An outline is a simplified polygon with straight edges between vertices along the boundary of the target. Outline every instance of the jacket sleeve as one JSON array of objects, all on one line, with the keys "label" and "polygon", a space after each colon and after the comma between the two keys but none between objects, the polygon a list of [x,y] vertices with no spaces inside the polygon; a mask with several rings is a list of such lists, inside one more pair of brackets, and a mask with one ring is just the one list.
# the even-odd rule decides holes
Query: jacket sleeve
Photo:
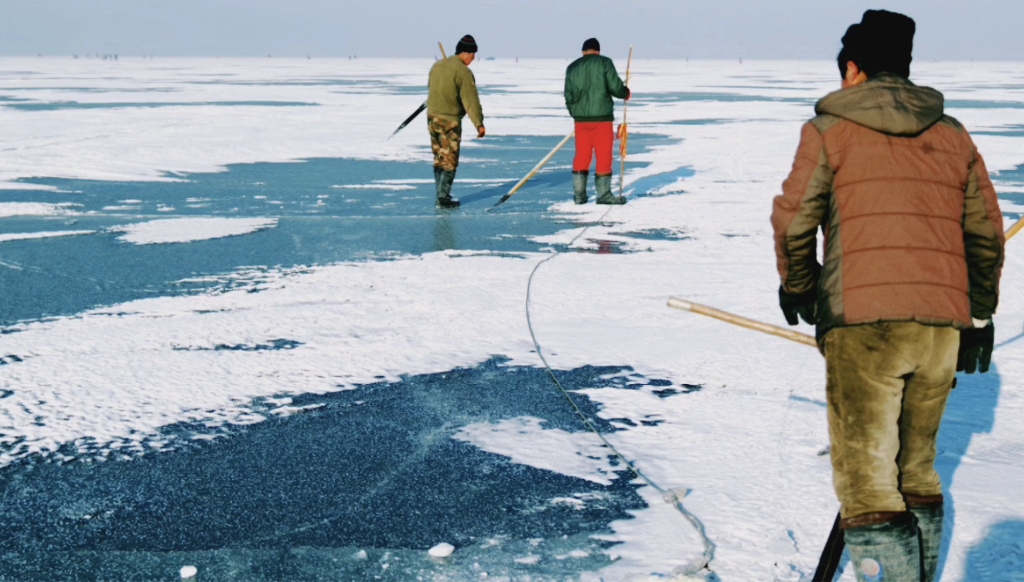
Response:
[{"label": "jacket sleeve", "polygon": [[572,81],[571,69],[566,72],[564,87],[564,96],[566,107],[571,111],[573,105],[578,102],[579,96]]},{"label": "jacket sleeve", "polygon": [[972,144],[973,158],[969,173],[965,194],[963,222],[965,255],[967,262],[971,311],[972,317],[978,319],[990,319],[995,312],[998,302],[999,284],[1004,257],[1005,237],[1002,224],[1002,216],[995,191],[982,158]]},{"label": "jacket sleeve", "polygon": [[473,125],[478,128],[484,125],[484,118],[475,80],[475,76],[467,68],[461,80],[459,90],[459,95],[465,109]]},{"label": "jacket sleeve", "polygon": [[783,288],[789,293],[803,293],[816,289],[821,268],[817,258],[817,229],[825,219],[833,186],[834,173],[829,164],[822,135],[813,123],[808,123],[803,126],[800,142],[791,172],[783,184],[783,194],[774,199],[771,219],[773,227],[778,268]]},{"label": "jacket sleeve", "polygon": [[616,98],[623,99],[629,97],[629,91],[619,76],[611,59],[606,59],[605,75],[606,79],[606,85],[610,95]]}]

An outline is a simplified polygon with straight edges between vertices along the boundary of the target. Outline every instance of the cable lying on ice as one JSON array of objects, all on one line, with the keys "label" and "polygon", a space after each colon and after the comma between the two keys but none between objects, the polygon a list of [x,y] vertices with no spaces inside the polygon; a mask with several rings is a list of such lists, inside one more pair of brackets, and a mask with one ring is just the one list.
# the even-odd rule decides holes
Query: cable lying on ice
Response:
[{"label": "cable lying on ice", "polygon": [[[707,536],[703,523],[683,505],[683,499],[690,490],[667,490],[660,486],[642,472],[615,447],[597,428],[578,406],[568,391],[558,379],[545,357],[535,333],[530,313],[530,306],[533,280],[540,267],[559,255],[562,251],[554,250],[551,255],[538,262],[531,272],[528,281],[525,305],[527,324],[535,350],[550,377],[587,429],[594,433],[613,454],[624,465],[636,476],[660,494],[665,502],[674,506],[695,529],[703,542],[703,552],[702,556],[673,571],[674,574],[691,575],[705,573],[710,573],[710,563],[714,559],[715,545]],[[588,224],[569,242],[566,248],[570,248],[592,225],[602,223],[614,206],[610,206],[596,222]]]}]

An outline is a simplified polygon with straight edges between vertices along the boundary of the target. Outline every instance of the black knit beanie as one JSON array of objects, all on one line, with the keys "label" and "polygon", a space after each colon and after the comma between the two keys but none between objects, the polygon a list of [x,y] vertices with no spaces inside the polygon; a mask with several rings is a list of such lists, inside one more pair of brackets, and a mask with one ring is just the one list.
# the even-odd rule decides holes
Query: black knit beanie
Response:
[{"label": "black knit beanie", "polygon": [[478,48],[475,40],[473,36],[467,34],[459,40],[456,46],[455,54],[470,53],[474,54],[478,52]]},{"label": "black knit beanie", "polygon": [[595,38],[590,38],[585,41],[581,50],[585,51],[592,50],[600,52],[600,45],[599,41]]},{"label": "black knit beanie", "polygon": [[869,10],[864,13],[861,23],[850,26],[842,39],[843,48],[839,56],[839,65],[841,74],[845,74],[846,62],[853,61],[870,78],[883,72],[909,78],[912,59],[913,39],[917,28],[914,20],[902,14],[881,10]]}]

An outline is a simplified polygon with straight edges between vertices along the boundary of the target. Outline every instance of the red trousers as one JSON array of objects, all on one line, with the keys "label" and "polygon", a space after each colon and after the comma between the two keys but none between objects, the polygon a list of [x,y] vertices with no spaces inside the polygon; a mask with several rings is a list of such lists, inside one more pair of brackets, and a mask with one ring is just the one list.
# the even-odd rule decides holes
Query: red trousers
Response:
[{"label": "red trousers", "polygon": [[612,175],[612,149],[614,140],[613,121],[605,122],[575,122],[575,157],[573,163],[573,172],[579,172],[589,170],[593,154],[596,153],[597,162],[596,169],[596,175]]}]

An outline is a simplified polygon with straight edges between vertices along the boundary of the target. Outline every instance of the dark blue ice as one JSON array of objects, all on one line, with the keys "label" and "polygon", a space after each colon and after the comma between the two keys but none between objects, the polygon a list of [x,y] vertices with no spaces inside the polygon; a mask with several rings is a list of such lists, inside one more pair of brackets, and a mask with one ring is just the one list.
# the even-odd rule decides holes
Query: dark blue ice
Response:
[{"label": "dark blue ice", "polygon": [[[571,199],[570,147],[562,150],[547,169],[495,212],[485,212],[523,175],[558,142],[558,138],[513,136],[488,138],[465,150],[458,177],[464,180],[501,180],[491,185],[456,181],[454,193],[465,205],[456,212],[433,209],[434,189],[429,161],[412,163],[342,159],[314,159],[293,163],[234,164],[222,173],[173,175],[183,182],[112,182],[83,180],[29,179],[24,182],[57,187],[59,192],[0,190],[0,202],[76,203],[76,211],[89,214],[67,218],[14,217],[0,220],[0,233],[70,230],[97,230],[95,235],[6,242],[0,245],[0,284],[6,300],[0,305],[0,327],[19,321],[74,314],[92,307],[115,304],[135,299],[201,291],[219,283],[183,280],[231,273],[240,268],[283,268],[358,260],[386,260],[398,254],[415,254],[452,249],[517,253],[545,248],[527,239],[571,227],[566,218],[547,212],[552,203]],[[184,216],[278,217],[278,227],[247,235],[180,244],[133,245],[117,241],[118,233],[104,230],[123,224]],[[396,190],[331,188],[337,186],[370,184],[379,180],[418,180],[432,183],[413,183]],[[669,142],[665,137],[637,135],[630,139],[635,154]],[[640,186],[654,188],[677,179],[673,176],[645,178]],[[138,210],[118,210],[125,200],[141,200]]]},{"label": "dark blue ice", "polygon": [[[338,580],[371,579],[411,580],[446,572],[453,579],[479,578],[479,570],[494,575],[532,575],[534,580],[563,580],[610,563],[601,550],[608,544],[589,537],[645,505],[625,472],[608,486],[519,464],[452,438],[464,425],[528,416],[544,419],[544,427],[579,433],[584,427],[541,369],[507,366],[501,357],[476,367],[379,383],[339,393],[295,397],[293,406],[320,406],[293,416],[225,429],[223,438],[210,442],[192,440],[194,434],[211,434],[207,426],[184,424],[168,427],[158,437],[173,442],[169,452],[154,452],[126,461],[56,463],[35,457],[0,471],[0,580],[171,580],[182,565],[197,565],[201,580]],[[586,367],[557,373],[568,388],[658,389],[661,394],[689,392],[700,388],[640,377],[627,367]],[[603,433],[616,430],[587,398],[577,395],[577,403]],[[441,541],[457,546],[455,556],[443,564],[427,558],[426,550]],[[532,554],[543,557],[538,564],[518,564],[514,559]],[[552,501],[561,497],[585,500],[581,508]],[[565,558],[572,549],[590,554],[583,558]],[[646,422],[639,419],[615,419],[631,425]]]}]

